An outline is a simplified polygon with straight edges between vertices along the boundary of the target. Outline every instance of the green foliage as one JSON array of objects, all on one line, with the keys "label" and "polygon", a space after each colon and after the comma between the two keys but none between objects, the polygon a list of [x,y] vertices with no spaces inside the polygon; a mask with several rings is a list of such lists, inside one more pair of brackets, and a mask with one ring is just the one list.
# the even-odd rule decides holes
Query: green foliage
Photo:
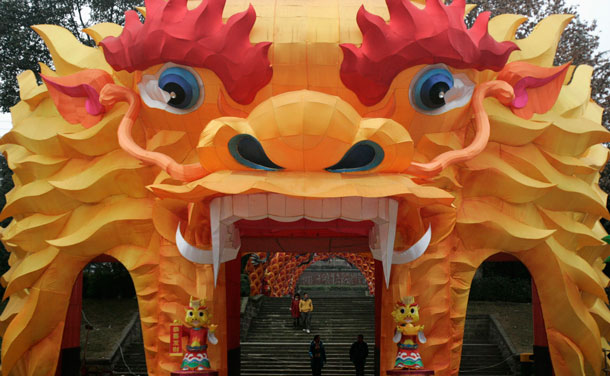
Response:
[{"label": "green foliage", "polygon": [[470,300],[484,301],[531,302],[531,277],[524,265],[518,262],[485,262],[480,268],[472,283],[470,293]]},{"label": "green foliage", "polygon": [[135,289],[131,277],[125,267],[121,263],[104,262],[102,263],[89,264],[83,271],[83,297],[86,298],[108,299],[113,298],[133,298],[135,295]]}]

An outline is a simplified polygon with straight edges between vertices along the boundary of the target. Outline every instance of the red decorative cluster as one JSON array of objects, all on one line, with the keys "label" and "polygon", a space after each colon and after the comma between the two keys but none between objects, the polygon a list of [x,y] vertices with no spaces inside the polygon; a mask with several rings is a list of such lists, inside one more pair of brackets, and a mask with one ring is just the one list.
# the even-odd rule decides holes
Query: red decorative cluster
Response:
[{"label": "red decorative cluster", "polygon": [[126,21],[122,34],[118,37],[107,37],[101,42],[107,62],[116,70],[143,70],[154,65],[168,62],[195,67],[207,68],[215,72],[222,81],[229,95],[238,103],[247,104],[253,101],[256,93],[271,80],[272,70],[268,57],[269,42],[255,44],[250,44],[249,35],[257,16],[252,6],[245,11],[231,16],[225,25],[221,19],[226,0],[204,0],[196,9],[188,10],[186,0],[145,0],[146,18],[142,25],[135,10],[126,12]]},{"label": "red decorative cluster", "polygon": [[358,10],[357,21],[363,35],[363,42],[360,48],[352,44],[342,44],[344,58],[340,72],[343,83],[350,89],[356,93],[362,103],[370,106],[379,102],[386,94],[394,78],[404,69],[417,65],[443,63],[459,69],[469,68],[481,70],[488,69],[498,71],[503,68],[511,52],[519,48],[513,43],[508,41],[499,43],[488,33],[489,12],[481,13],[472,28],[468,29],[464,22],[465,0],[454,0],[451,5],[444,5],[444,0],[427,0],[425,8],[420,9],[409,0],[386,0],[391,20],[387,24],[384,19],[368,12],[362,7]]}]

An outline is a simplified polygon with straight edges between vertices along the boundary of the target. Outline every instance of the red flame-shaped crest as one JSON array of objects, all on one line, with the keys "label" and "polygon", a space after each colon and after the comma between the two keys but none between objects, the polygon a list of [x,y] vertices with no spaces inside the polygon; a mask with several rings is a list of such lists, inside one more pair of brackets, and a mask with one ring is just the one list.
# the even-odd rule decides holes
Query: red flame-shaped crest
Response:
[{"label": "red flame-shaped crest", "polygon": [[504,67],[511,52],[519,48],[514,43],[507,41],[499,43],[488,33],[489,12],[481,13],[472,28],[468,29],[464,22],[465,0],[454,0],[451,5],[444,5],[443,0],[427,0],[425,8],[420,9],[409,0],[386,0],[391,20],[387,24],[384,19],[368,12],[362,7],[358,10],[357,21],[363,35],[363,42],[360,48],[352,44],[342,44],[344,58],[341,68],[341,79],[348,88],[355,92],[363,104],[373,105],[379,102],[386,94],[394,78],[404,69],[421,64],[444,63],[458,69],[470,68],[481,70],[488,69],[499,71]]},{"label": "red flame-shaped crest", "polygon": [[271,80],[272,70],[267,54],[271,43],[266,42],[252,45],[248,38],[257,17],[252,5],[245,11],[231,16],[226,24],[221,21],[225,0],[204,0],[196,9],[188,10],[186,0],[145,0],[146,18],[142,25],[135,10],[126,12],[126,21],[122,34],[118,37],[107,37],[101,42],[107,62],[116,70],[143,70],[154,65],[169,62],[190,66],[210,69],[218,75],[230,96],[238,103],[245,104],[252,102],[257,92]]}]

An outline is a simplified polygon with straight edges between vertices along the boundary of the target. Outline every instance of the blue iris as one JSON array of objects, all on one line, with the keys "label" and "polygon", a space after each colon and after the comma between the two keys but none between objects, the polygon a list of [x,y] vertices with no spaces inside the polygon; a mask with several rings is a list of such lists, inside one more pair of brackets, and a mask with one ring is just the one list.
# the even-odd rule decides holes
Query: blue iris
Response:
[{"label": "blue iris", "polygon": [[200,88],[197,80],[191,72],[186,69],[178,67],[171,67],[162,72],[158,81],[159,87],[170,94],[171,98],[168,103],[171,106],[180,109],[188,109],[197,104],[200,96]]},{"label": "blue iris", "polygon": [[427,111],[438,109],[445,105],[444,95],[454,86],[454,80],[452,74],[447,69],[439,68],[435,68],[426,72],[418,78],[413,88],[412,98],[415,100],[415,104],[421,109]]}]

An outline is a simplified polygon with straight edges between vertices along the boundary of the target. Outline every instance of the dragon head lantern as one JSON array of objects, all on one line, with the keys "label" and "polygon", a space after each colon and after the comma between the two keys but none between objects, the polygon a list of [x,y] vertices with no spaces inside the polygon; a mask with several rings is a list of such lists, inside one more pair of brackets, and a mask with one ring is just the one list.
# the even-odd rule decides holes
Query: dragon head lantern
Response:
[{"label": "dragon head lantern", "polygon": [[[85,30],[99,46],[84,47],[65,29],[49,25],[34,26],[51,51],[55,70],[41,66],[44,85],[38,85],[32,71],[19,75],[21,101],[12,109],[14,129],[1,140],[16,182],[1,216],[15,218],[1,236],[11,254],[9,272],[4,275],[9,302],[2,316],[2,372],[8,374],[50,374],[55,366],[72,285],[83,266],[101,254],[111,255],[128,268],[137,290],[149,375],[166,375],[175,362],[167,354],[167,325],[182,315],[180,302],[191,296],[208,296],[207,306],[219,323],[219,345],[210,350],[216,368],[226,374],[227,281],[222,264],[236,258],[240,251],[263,251],[286,238],[334,252],[365,252],[381,262],[385,278],[381,316],[388,317],[400,296],[415,295],[430,340],[420,351],[427,366],[441,375],[457,374],[470,283],[478,266],[493,253],[509,252],[527,266],[535,282],[542,305],[553,364],[558,374],[600,372],[603,337],[610,330],[601,260],[610,254],[602,242],[606,197],[597,186],[598,170],[606,163],[608,134],[600,124],[601,109],[590,100],[590,67],[552,66],[557,43],[570,17],[557,15],[544,19],[528,38],[516,40],[514,33],[525,17],[482,13],[470,29],[463,18],[472,9],[461,0],[446,5],[440,0],[367,0],[367,9],[352,1],[252,1],[252,5],[230,0],[146,0],[142,22],[135,11],[127,12],[125,27],[104,23]],[[393,365],[392,338],[381,335],[381,372]]]}]

